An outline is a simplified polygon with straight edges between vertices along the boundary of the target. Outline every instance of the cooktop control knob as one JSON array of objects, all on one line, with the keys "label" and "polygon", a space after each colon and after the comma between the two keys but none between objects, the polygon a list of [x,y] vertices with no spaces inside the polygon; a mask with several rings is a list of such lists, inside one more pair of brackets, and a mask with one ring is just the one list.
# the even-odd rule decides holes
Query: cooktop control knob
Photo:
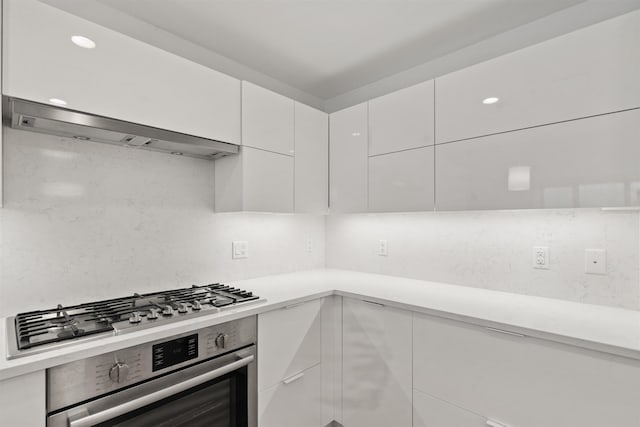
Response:
[{"label": "cooktop control knob", "polygon": [[116,383],[121,383],[125,382],[128,376],[129,372],[129,367],[126,363],[118,362],[112,366],[109,372],[109,376],[112,381]]},{"label": "cooktop control knob", "polygon": [[184,303],[180,303],[178,307],[178,312],[181,313],[187,313],[187,305]]},{"label": "cooktop control knob", "polygon": [[220,335],[219,333],[215,339],[216,348],[217,347],[222,349],[226,348],[227,343],[229,336],[228,334],[220,333]]},{"label": "cooktop control knob", "polygon": [[133,324],[138,323],[140,323],[142,319],[141,314],[140,312],[136,311],[134,312],[132,312],[129,318],[129,322]]},{"label": "cooktop control knob", "polygon": [[158,315],[159,309],[155,308],[150,308],[147,317],[149,319],[157,319],[158,317]]},{"label": "cooktop control knob", "polygon": [[198,310],[202,309],[202,306],[200,301],[196,300],[192,303],[192,309],[197,311]]},{"label": "cooktop control knob", "polygon": [[168,305],[164,306],[162,313],[164,316],[170,316],[174,314],[174,311],[172,307]]}]

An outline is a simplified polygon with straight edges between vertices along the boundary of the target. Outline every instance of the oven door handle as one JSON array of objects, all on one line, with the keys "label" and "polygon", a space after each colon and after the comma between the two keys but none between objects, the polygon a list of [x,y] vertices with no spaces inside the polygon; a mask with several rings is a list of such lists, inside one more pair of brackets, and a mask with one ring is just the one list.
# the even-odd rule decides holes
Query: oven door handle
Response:
[{"label": "oven door handle", "polygon": [[69,427],[89,427],[112,419],[143,407],[184,391],[214,379],[222,376],[235,370],[248,365],[254,361],[255,357],[251,355],[228,364],[214,370],[160,390],[103,411],[73,420],[69,420]]}]

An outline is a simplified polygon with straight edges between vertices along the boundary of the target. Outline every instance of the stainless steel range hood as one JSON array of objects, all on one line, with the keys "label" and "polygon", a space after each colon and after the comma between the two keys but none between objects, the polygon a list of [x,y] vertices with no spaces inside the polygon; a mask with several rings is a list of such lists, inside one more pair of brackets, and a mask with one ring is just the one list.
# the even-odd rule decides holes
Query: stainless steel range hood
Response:
[{"label": "stainless steel range hood", "polygon": [[5,105],[4,111],[10,122],[12,128],[37,132],[72,138],[80,140],[105,143],[127,147],[131,147],[211,160],[230,154],[237,154],[239,150],[237,145],[209,139],[142,125],[67,109],[51,105],[37,103],[9,97],[4,97],[3,101]]}]

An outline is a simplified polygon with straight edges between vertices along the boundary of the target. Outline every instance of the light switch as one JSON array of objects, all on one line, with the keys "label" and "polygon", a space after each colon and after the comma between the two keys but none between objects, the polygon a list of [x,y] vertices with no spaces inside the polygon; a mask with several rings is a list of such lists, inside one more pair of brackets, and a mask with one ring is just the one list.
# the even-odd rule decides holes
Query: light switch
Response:
[{"label": "light switch", "polygon": [[232,258],[235,259],[239,259],[248,258],[248,242],[246,241],[233,241],[232,244]]},{"label": "light switch", "polygon": [[606,250],[602,249],[585,249],[585,273],[590,274],[606,275]]}]

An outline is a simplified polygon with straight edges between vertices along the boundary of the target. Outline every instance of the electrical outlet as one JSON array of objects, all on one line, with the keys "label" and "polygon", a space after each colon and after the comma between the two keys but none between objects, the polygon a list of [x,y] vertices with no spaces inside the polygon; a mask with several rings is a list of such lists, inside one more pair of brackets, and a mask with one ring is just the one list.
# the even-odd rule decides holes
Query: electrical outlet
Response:
[{"label": "electrical outlet", "polygon": [[310,253],[313,252],[313,240],[311,239],[307,239],[305,248],[306,252]]},{"label": "electrical outlet", "polygon": [[549,269],[549,248],[545,246],[537,246],[533,248],[532,254],[533,258],[532,262],[533,268],[540,269]]},{"label": "electrical outlet", "polygon": [[606,275],[606,250],[602,249],[585,249],[585,273],[590,274]]},{"label": "electrical outlet", "polygon": [[246,241],[233,241],[232,244],[232,258],[235,259],[241,259],[248,258],[248,242]]},{"label": "electrical outlet", "polygon": [[388,244],[387,240],[379,240],[378,251],[378,255],[381,256],[388,256]]}]

